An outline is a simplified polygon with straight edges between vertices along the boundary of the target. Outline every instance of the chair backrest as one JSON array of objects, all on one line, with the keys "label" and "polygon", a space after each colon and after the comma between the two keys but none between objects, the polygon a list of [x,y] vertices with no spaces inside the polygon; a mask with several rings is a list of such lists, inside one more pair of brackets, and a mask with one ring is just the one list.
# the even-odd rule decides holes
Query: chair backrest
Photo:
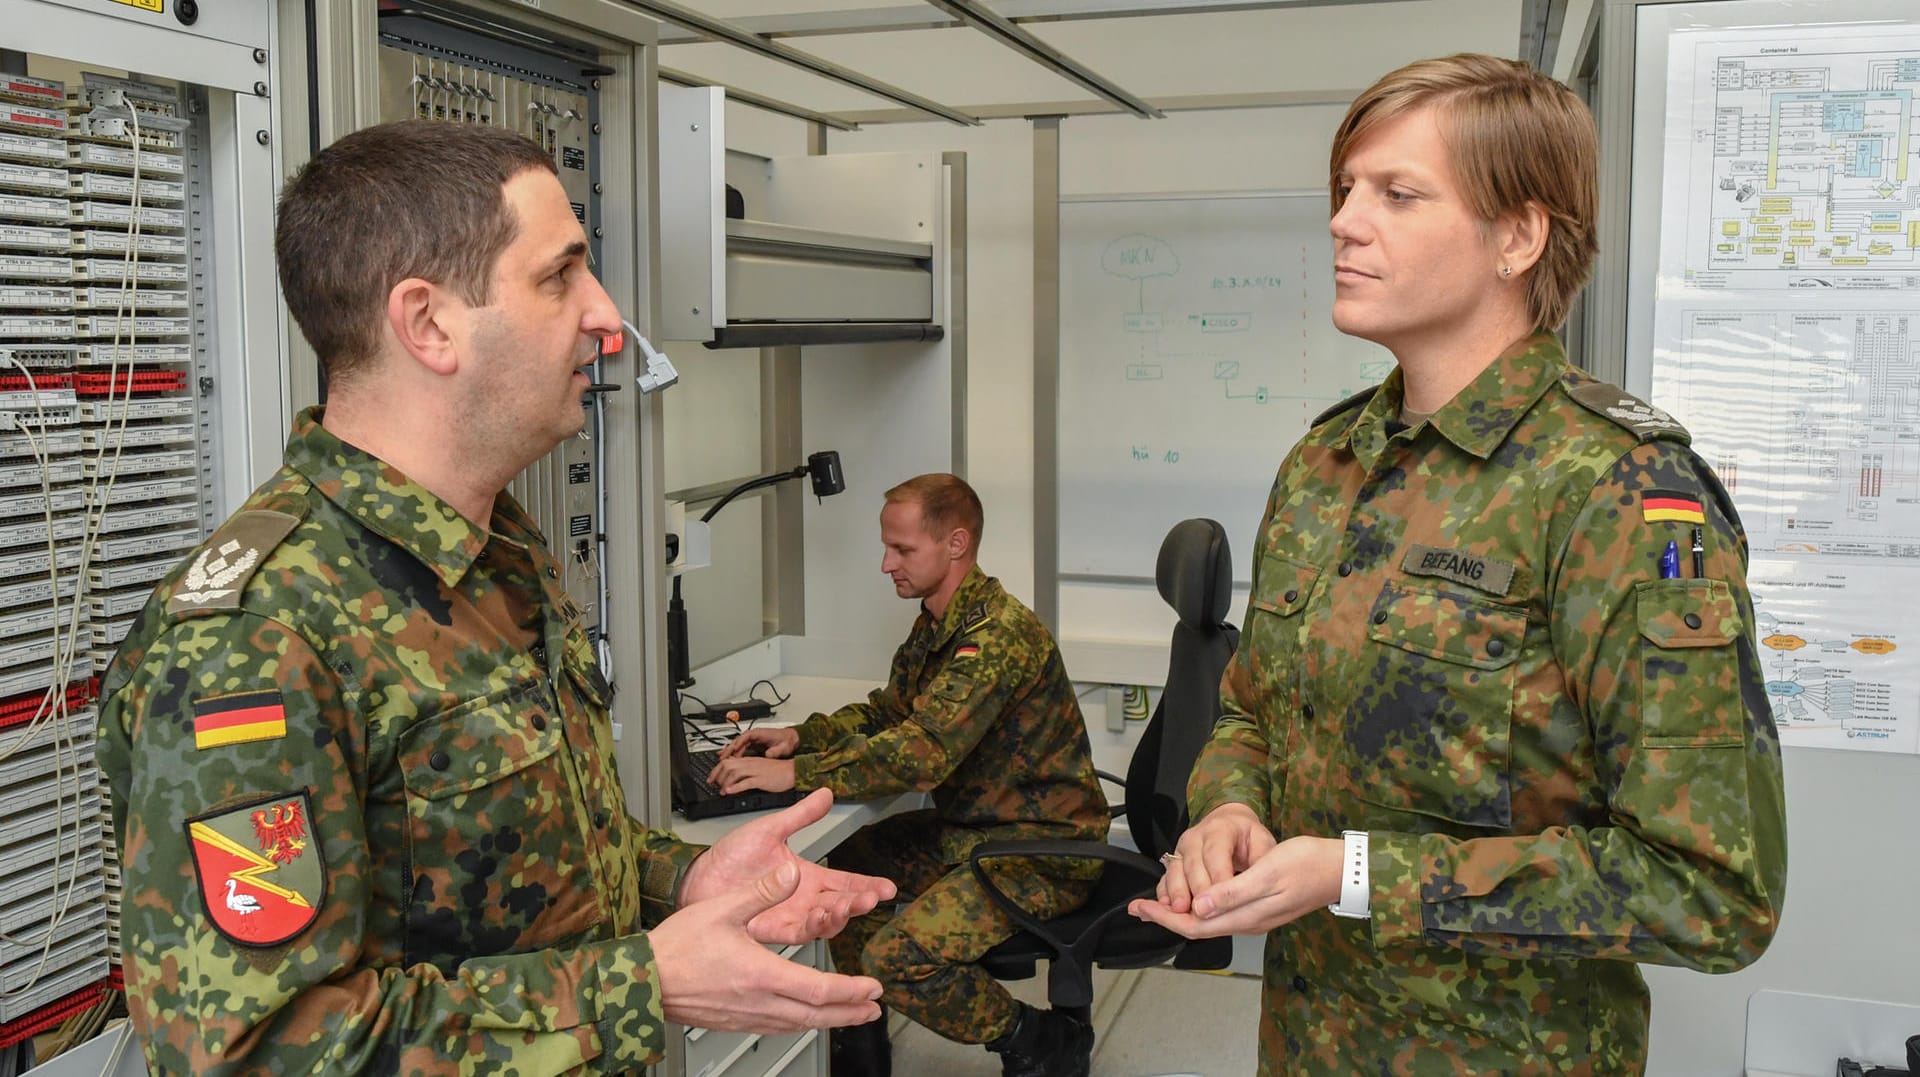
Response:
[{"label": "chair backrest", "polygon": [[1209,518],[1184,519],[1170,530],[1160,549],[1156,573],[1157,589],[1179,617],[1171,638],[1169,665],[1164,691],[1129,765],[1126,781],[1127,822],[1138,849],[1151,858],[1172,850],[1187,824],[1186,785],[1195,761],[1220,714],[1219,685],[1238,642],[1238,630],[1224,621],[1231,599],[1232,560],[1224,527]]}]

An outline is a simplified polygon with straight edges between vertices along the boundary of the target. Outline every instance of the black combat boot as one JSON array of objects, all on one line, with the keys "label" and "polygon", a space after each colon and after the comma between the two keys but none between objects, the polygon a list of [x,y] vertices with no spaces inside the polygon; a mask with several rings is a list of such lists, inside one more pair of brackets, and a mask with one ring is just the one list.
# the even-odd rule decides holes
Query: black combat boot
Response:
[{"label": "black combat boot", "polygon": [[865,1024],[832,1029],[829,1035],[830,1077],[891,1077],[891,1047],[888,1031],[888,1010],[882,1004],[879,1019]]},{"label": "black combat boot", "polygon": [[1021,1002],[1019,1016],[1011,1029],[998,1039],[986,1044],[987,1049],[1001,1055],[1003,1062],[1003,1077],[1088,1077],[1094,1036],[1091,1026],[1073,1015],[1056,1010],[1040,1010]]}]

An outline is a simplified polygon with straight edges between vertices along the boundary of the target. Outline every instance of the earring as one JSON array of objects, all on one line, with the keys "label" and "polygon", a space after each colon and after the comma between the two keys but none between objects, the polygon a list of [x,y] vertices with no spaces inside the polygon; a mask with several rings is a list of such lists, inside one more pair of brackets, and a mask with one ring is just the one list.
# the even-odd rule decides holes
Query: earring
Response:
[{"label": "earring", "polygon": [[1505,278],[1510,278],[1512,273],[1512,268],[1510,264],[1504,264],[1500,267],[1501,275]]}]

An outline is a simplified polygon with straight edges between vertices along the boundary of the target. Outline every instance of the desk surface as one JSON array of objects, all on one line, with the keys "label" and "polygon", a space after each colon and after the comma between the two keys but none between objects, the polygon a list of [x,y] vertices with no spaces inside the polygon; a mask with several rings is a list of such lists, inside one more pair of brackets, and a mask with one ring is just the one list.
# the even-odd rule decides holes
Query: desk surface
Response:
[{"label": "desk surface", "polygon": [[[825,817],[795,834],[788,843],[795,853],[809,860],[818,860],[860,828],[894,813],[916,809],[926,803],[924,794],[908,793],[876,800],[836,802]],[[771,679],[779,694],[787,697],[771,718],[762,720],[761,725],[794,725],[816,712],[829,712],[847,703],[864,700],[877,683],[868,680],[781,675]],[[672,830],[685,841],[711,845],[735,827],[768,814],[764,811],[690,821],[676,811],[672,817]],[[710,705],[724,700],[707,700]]]}]

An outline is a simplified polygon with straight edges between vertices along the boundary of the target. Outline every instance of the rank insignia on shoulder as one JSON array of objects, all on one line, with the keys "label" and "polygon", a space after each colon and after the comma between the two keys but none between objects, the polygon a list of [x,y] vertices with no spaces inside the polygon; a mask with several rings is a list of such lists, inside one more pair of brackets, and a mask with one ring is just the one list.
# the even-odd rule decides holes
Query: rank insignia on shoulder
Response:
[{"label": "rank insignia on shoulder", "polygon": [[976,644],[965,644],[955,648],[954,655],[955,659],[976,657],[980,651],[980,647]]},{"label": "rank insignia on shoulder", "polygon": [[196,750],[241,743],[282,738],[287,734],[283,701],[280,691],[269,690],[232,694],[195,700],[193,729]]},{"label": "rank insignia on shoulder", "polygon": [[166,610],[171,615],[209,610],[238,610],[241,606],[241,595],[247,583],[266,555],[276,548],[299,523],[301,517],[268,509],[243,511],[229,520],[197,554],[169,597]]},{"label": "rank insignia on shoulder", "polygon": [[993,619],[984,604],[973,607],[963,619],[961,633],[966,634],[975,631],[989,623]]},{"label": "rank insignia on shoulder", "polygon": [[1672,437],[1684,442],[1691,440],[1685,429],[1669,412],[1644,402],[1605,382],[1589,381],[1572,388],[1568,393],[1576,402],[1631,432],[1643,442],[1656,437]]},{"label": "rank insignia on shoulder", "polygon": [[290,940],[312,924],[324,899],[326,883],[322,848],[310,835],[310,797],[303,789],[246,802],[187,820],[186,826],[200,894],[207,915],[218,932],[233,942],[250,947],[271,947]]},{"label": "rank insignia on shoulder", "polygon": [[1643,492],[1641,496],[1643,520],[1648,523],[1661,522],[1679,522],[1704,525],[1705,521],[1702,503],[1696,498],[1683,494],[1653,490]]}]

